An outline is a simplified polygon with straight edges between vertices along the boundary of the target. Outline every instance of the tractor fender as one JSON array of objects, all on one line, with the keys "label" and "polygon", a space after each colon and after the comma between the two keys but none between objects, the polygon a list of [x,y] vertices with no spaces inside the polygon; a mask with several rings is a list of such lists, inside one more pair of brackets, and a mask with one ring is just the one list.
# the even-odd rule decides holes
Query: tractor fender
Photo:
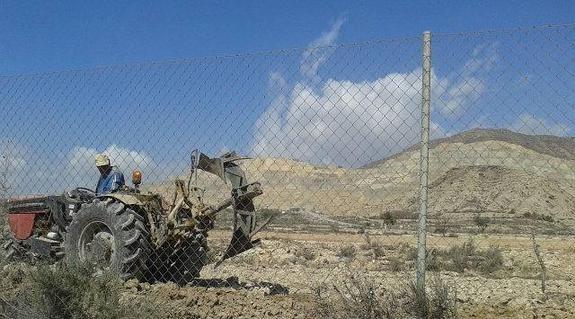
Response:
[{"label": "tractor fender", "polygon": [[144,201],[139,197],[143,196],[139,194],[130,194],[116,193],[113,193],[104,195],[96,197],[99,198],[111,198],[121,202],[126,205],[133,206],[140,206],[144,205],[145,201]]}]

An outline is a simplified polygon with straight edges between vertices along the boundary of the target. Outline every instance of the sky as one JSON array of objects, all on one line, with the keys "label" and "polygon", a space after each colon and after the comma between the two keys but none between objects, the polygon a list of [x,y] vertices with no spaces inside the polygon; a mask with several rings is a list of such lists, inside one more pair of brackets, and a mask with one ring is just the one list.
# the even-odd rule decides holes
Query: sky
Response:
[{"label": "sky", "polygon": [[235,54],[306,46],[339,18],[345,18],[347,26],[340,31],[338,42],[347,43],[375,39],[417,36],[427,30],[435,32],[464,32],[549,24],[571,23],[575,14],[575,3],[571,1],[537,1],[521,0],[495,1],[341,1],[266,1],[262,0],[244,1],[53,1],[11,1],[1,0],[0,8],[0,74],[20,74],[94,67],[94,66],[207,56]]},{"label": "sky", "polygon": [[[232,149],[251,156],[290,158],[322,165],[358,167],[386,157],[418,143],[420,136],[421,76],[421,32],[427,29],[433,31],[431,138],[446,137],[473,128],[502,128],[528,134],[575,135],[574,26],[529,28],[538,25],[571,23],[575,6],[567,1],[432,2],[304,1],[236,1],[128,2],[2,1],[0,5],[0,76],[0,172],[7,171],[11,191],[15,194],[47,193],[80,185],[89,187],[98,178],[92,162],[97,153],[106,153],[125,173],[139,167],[150,182],[162,181],[185,173],[191,149],[198,148],[212,156]],[[512,32],[479,32],[475,31],[512,29],[526,27]]]}]

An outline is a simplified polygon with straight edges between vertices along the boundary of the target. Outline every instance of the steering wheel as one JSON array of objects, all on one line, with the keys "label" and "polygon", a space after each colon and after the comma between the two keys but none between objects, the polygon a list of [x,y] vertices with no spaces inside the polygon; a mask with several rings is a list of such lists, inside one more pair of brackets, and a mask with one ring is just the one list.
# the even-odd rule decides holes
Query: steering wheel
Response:
[{"label": "steering wheel", "polygon": [[96,192],[88,188],[82,187],[78,187],[74,189],[76,191],[87,194],[91,196],[96,196]]}]

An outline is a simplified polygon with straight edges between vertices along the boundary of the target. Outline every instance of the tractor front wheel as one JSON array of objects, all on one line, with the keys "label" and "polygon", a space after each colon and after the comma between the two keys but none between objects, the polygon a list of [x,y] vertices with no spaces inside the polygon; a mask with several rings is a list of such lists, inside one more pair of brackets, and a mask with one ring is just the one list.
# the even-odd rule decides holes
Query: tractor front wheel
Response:
[{"label": "tractor front wheel", "polygon": [[124,279],[136,278],[142,280],[147,275],[146,261],[150,253],[149,235],[145,223],[145,219],[139,214],[122,203],[108,198],[103,199],[97,199],[90,203],[83,204],[81,208],[74,217],[67,229],[66,237],[64,242],[66,259],[68,263],[84,263],[89,264],[100,270],[109,270],[117,274]]}]

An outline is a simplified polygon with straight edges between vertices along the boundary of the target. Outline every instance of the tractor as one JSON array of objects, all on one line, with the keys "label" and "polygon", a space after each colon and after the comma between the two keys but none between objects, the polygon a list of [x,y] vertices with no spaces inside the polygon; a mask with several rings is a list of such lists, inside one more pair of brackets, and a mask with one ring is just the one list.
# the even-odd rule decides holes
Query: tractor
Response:
[{"label": "tractor", "polygon": [[[12,237],[5,247],[9,258],[29,257],[63,261],[68,264],[85,263],[114,272],[124,279],[134,278],[148,282],[167,281],[184,284],[199,276],[202,267],[206,264],[208,232],[213,229],[216,215],[231,206],[234,214],[234,225],[231,241],[216,266],[225,260],[254,247],[259,241],[251,239],[267,222],[256,229],[256,216],[253,199],[262,194],[261,186],[258,182],[248,183],[242,170],[236,162],[245,158],[231,152],[216,158],[211,158],[195,149],[191,155],[191,167],[188,180],[176,179],[174,195],[170,203],[156,193],[140,191],[142,173],[135,170],[132,175],[133,188],[126,186],[115,192],[99,196],[88,188],[77,188],[60,195],[11,200],[8,205],[8,220]],[[215,205],[204,203],[204,189],[198,186],[198,169],[215,175],[231,186],[231,193],[229,198]]]}]

